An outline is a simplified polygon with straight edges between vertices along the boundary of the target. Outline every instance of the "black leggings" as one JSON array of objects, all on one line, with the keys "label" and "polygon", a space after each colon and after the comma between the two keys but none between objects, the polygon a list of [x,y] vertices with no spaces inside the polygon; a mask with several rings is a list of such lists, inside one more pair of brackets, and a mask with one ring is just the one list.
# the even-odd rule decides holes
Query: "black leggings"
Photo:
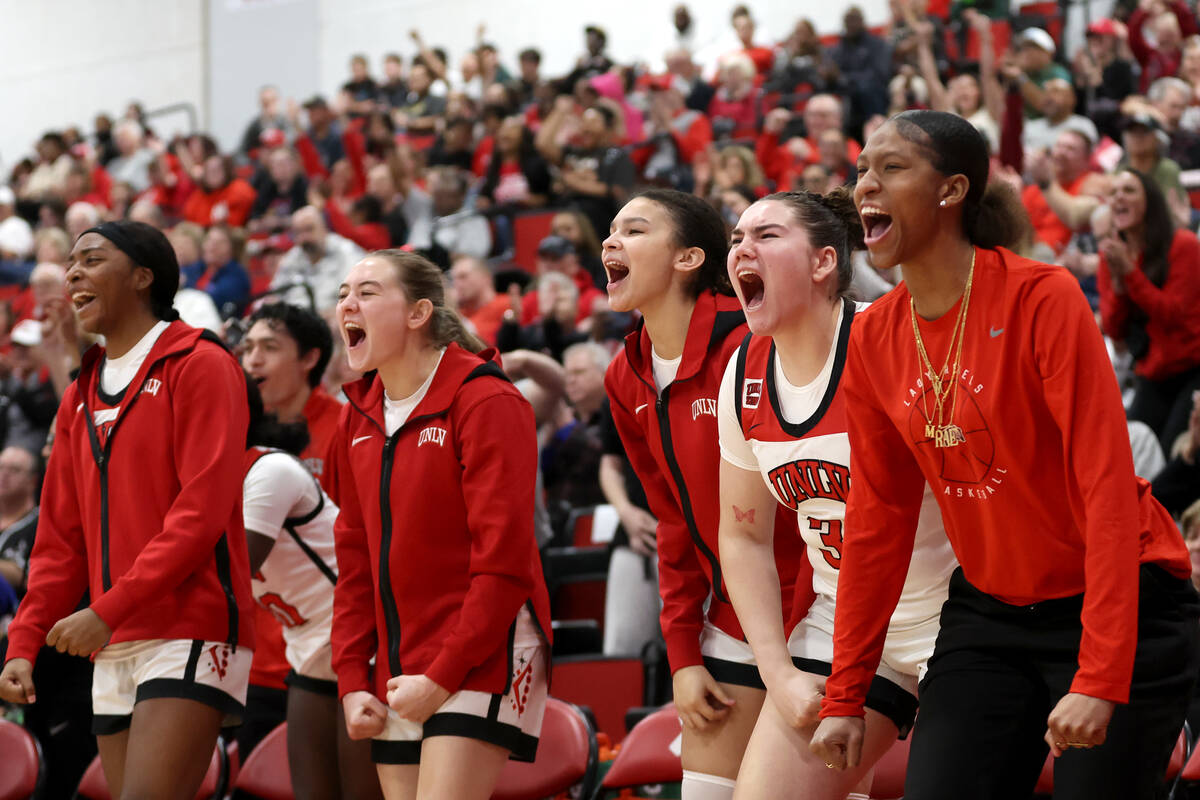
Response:
[{"label": "black leggings", "polygon": [[[1030,797],[1049,749],[1043,739],[1050,711],[1069,688],[1078,664],[1081,595],[1022,607],[1007,605],[969,585],[959,568],[951,579],[949,597],[942,611],[940,632],[927,675],[920,688],[920,710],[914,732],[904,794],[905,800],[1008,800]],[[1159,800],[1166,797],[1164,777],[1171,751],[1180,732],[1200,663],[1200,602],[1189,582],[1171,576],[1157,566],[1143,566],[1140,573],[1139,632],[1129,703],[1116,706],[1104,745],[1088,750],[1069,750],[1055,762],[1055,800]]]},{"label": "black leggings", "polygon": [[1133,400],[1128,412],[1129,419],[1141,421],[1151,427],[1159,438],[1165,455],[1169,458],[1172,445],[1177,437],[1187,429],[1190,413],[1193,407],[1192,392],[1200,389],[1200,367],[1196,367],[1174,376],[1155,382],[1139,376],[1135,376]]}]

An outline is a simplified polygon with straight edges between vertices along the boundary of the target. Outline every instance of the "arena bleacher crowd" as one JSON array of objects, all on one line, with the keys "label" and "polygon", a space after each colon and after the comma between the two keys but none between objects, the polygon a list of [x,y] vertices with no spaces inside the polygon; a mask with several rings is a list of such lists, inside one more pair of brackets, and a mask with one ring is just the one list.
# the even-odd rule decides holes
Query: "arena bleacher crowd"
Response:
[{"label": "arena bleacher crowd", "polygon": [[[919,107],[952,112],[969,120],[991,144],[991,180],[1011,184],[1029,215],[1021,254],[1063,266],[1077,278],[1096,314],[1124,393],[1136,467],[1191,543],[1200,541],[1200,349],[1200,246],[1171,246],[1173,230],[1200,226],[1200,22],[1186,0],[1118,0],[1108,17],[1088,19],[1079,43],[1064,40],[1064,3],[890,0],[891,20],[868,28],[860,9],[847,6],[840,33],[820,36],[802,12],[788,31],[757,27],[752,4],[729,9],[727,41],[697,42],[688,6],[673,8],[674,38],[636,64],[611,60],[604,19],[582,31],[578,61],[566,75],[545,75],[536,42],[488,42],[481,26],[476,47],[455,60],[415,31],[397,52],[352,57],[345,85],[329,96],[283,97],[274,86],[246,87],[259,106],[239,141],[222,147],[202,129],[166,138],[140,103],[59,130],[29,131],[31,150],[0,178],[0,634],[21,600],[37,524],[39,487],[57,405],[90,342],[77,327],[65,284],[72,243],[102,220],[145,221],[167,234],[182,271],[176,306],[184,321],[222,336],[260,387],[266,408],[285,421],[309,418],[312,404],[342,401],[341,385],[353,379],[338,336],[327,335],[343,277],[368,252],[391,248],[416,251],[442,268],[452,301],[478,337],[502,351],[505,370],[535,407],[540,447],[539,539],[555,623],[555,695],[588,707],[610,743],[626,737],[628,710],[651,709],[669,700],[670,674],[659,630],[654,518],[616,435],[604,389],[604,373],[638,319],[608,308],[601,243],[623,202],[644,187],[666,186],[703,197],[731,226],[753,201],[781,189],[823,193],[854,182],[861,145],[891,114]],[[52,654],[38,661],[39,705],[9,713],[37,735],[49,765],[41,796],[69,797],[94,755],[87,659]],[[242,760],[282,717],[283,670],[256,669],[240,745]],[[853,293],[868,302],[884,294],[900,279],[858,253]],[[1145,225],[1146,249],[1139,255],[1120,234],[1134,221]],[[1127,166],[1150,179],[1139,203],[1126,189]],[[280,634],[270,612],[259,610],[260,641]],[[322,453],[305,458],[320,478]]]}]

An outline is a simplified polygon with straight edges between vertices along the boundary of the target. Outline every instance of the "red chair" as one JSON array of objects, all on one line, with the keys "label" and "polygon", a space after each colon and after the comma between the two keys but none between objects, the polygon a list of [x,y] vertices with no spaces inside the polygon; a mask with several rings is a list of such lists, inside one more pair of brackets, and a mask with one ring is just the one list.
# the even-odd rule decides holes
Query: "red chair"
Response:
[{"label": "red chair", "polygon": [[287,750],[287,724],[282,723],[264,737],[247,757],[233,786],[235,793],[242,795],[251,795],[262,800],[294,800]]},{"label": "red chair", "polygon": [[587,656],[569,656],[554,660],[552,683],[554,694],[559,698],[590,709],[594,715],[597,730],[606,733],[614,743],[622,740],[625,734],[624,715],[629,708],[642,705],[644,701],[644,667],[640,659],[623,657]]},{"label": "red chair", "polygon": [[558,210],[541,210],[515,215],[513,219],[513,262],[528,273],[536,275],[537,248],[542,239],[550,234],[553,217],[557,214]]},{"label": "red chair", "polygon": [[582,788],[577,796],[587,798],[591,796],[598,765],[598,746],[595,732],[582,711],[570,703],[551,697],[547,701],[536,759],[533,763],[508,762],[502,772],[496,788],[492,796],[493,800],[536,800],[566,792],[578,784]]},{"label": "red chair", "polygon": [[567,524],[567,528],[571,536],[571,546],[578,547],[589,547],[596,544],[592,538],[592,533],[594,517],[594,511],[592,507],[575,509],[571,512]]},{"label": "red chair", "polygon": [[[1186,731],[1181,731],[1171,755],[1167,770],[1166,777],[1169,782],[1180,775],[1181,771],[1186,772],[1185,763],[1187,759],[1188,742]],[[1035,795],[1053,795],[1053,756],[1049,755],[1044,764],[1035,789]],[[1182,780],[1187,780],[1185,775]]]},{"label": "red chair", "polygon": [[676,783],[682,781],[682,768],[680,756],[670,748],[672,743],[681,736],[681,724],[674,706],[669,704],[639,722],[629,733],[601,784],[601,795],[605,790],[617,791],[634,786]]},{"label": "red chair", "polygon": [[874,800],[897,800],[903,796],[905,778],[911,740],[911,736],[897,741],[875,766],[870,796]]},{"label": "red chair", "polygon": [[41,782],[41,750],[36,738],[21,726],[7,720],[0,719],[0,753],[5,754],[0,759],[4,766],[0,771],[0,800],[26,800],[34,795]]},{"label": "red chair", "polygon": [[[204,800],[223,797],[228,784],[228,762],[226,752],[219,741],[214,751],[208,769],[195,796],[197,800]],[[76,791],[76,796],[85,800],[113,800],[98,755],[91,763],[81,779]]]},{"label": "red chair", "polygon": [[594,620],[603,633],[605,614],[605,602],[607,590],[607,573],[589,573],[577,575],[566,576],[556,581],[551,597],[552,618],[560,620]]}]

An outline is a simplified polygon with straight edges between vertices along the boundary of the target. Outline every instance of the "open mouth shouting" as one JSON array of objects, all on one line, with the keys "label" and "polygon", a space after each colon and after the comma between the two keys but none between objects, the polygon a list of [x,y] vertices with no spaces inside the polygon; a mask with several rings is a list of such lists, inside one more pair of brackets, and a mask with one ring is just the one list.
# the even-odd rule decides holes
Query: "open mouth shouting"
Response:
[{"label": "open mouth shouting", "polygon": [[860,209],[860,215],[862,219],[865,234],[864,242],[868,248],[880,242],[890,231],[892,227],[892,216],[875,205],[863,205]]},{"label": "open mouth shouting", "polygon": [[608,279],[607,290],[610,293],[618,289],[629,276],[629,266],[617,258],[609,256],[604,259],[603,264]]},{"label": "open mouth shouting", "polygon": [[70,297],[74,308],[77,313],[81,313],[86,308],[93,303],[97,296],[95,293],[80,290],[71,293]]},{"label": "open mouth shouting", "polygon": [[745,309],[749,312],[757,309],[762,306],[765,298],[765,285],[762,276],[753,270],[746,267],[739,267],[736,272],[738,288]]},{"label": "open mouth shouting", "polygon": [[343,331],[348,351],[355,351],[365,343],[366,337],[366,332],[361,326],[354,322],[346,321],[343,326]]}]

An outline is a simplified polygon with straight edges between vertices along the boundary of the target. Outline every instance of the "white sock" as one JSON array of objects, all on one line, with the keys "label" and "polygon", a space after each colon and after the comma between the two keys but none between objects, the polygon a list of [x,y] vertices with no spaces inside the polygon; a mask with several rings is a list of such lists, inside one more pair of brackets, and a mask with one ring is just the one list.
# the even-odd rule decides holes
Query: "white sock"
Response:
[{"label": "white sock", "polygon": [[681,796],[683,800],[731,800],[733,796],[735,780],[708,774],[684,770],[683,775]]}]

